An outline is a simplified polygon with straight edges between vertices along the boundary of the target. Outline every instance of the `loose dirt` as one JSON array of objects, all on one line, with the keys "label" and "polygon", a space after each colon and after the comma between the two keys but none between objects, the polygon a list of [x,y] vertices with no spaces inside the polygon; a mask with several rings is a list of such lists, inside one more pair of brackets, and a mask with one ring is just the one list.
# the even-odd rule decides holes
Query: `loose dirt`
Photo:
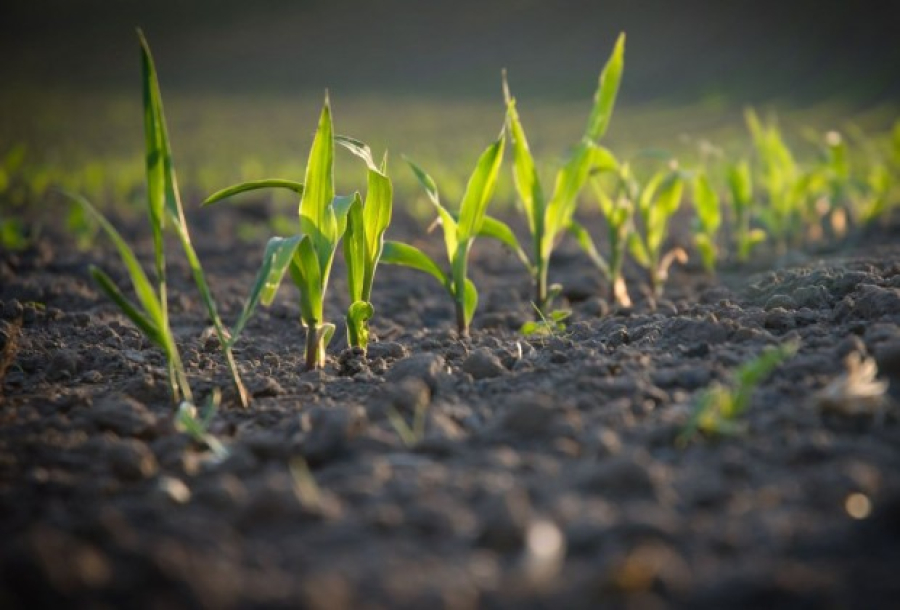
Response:
[{"label": "loose dirt", "polygon": [[[343,268],[335,267],[327,311],[339,328],[324,370],[303,372],[303,335],[293,286],[284,286],[272,307],[257,312],[236,348],[237,361],[255,400],[248,411],[237,407],[187,267],[173,254],[171,315],[195,392],[202,398],[219,386],[225,395],[210,429],[231,451],[224,461],[175,428],[162,357],[92,284],[86,267],[98,263],[124,286],[128,281],[114,253],[101,237],[91,252],[77,252],[70,238],[51,232],[24,253],[0,252],[0,606],[7,608],[68,607],[180,608],[299,607],[327,610],[346,608],[892,608],[900,595],[900,434],[895,398],[900,394],[900,226],[894,224],[827,252],[757,260],[752,268],[731,267],[714,280],[692,266],[674,269],[665,297],[654,304],[637,289],[632,310],[610,311],[601,281],[587,260],[566,244],[554,259],[551,273],[573,313],[565,331],[544,337],[524,338],[516,329],[532,316],[528,279],[513,256],[491,243],[476,243],[471,267],[482,297],[469,341],[455,338],[451,301],[429,276],[383,265],[376,276],[374,341],[367,355],[346,348],[342,319],[346,301]],[[701,390],[772,345],[799,339],[799,352],[758,387],[739,436],[678,444],[678,436]],[[226,320],[233,320],[251,283],[263,246],[235,241],[240,213],[213,212],[194,219],[195,240]],[[825,401],[820,393],[843,374],[852,355],[874,357],[890,387],[886,400],[865,400],[845,388]],[[442,244],[411,219],[399,217],[388,233],[434,252]],[[642,280],[635,269],[627,270],[632,287]],[[139,250],[146,261],[151,245],[144,239]],[[418,438],[404,442],[406,427]]]}]

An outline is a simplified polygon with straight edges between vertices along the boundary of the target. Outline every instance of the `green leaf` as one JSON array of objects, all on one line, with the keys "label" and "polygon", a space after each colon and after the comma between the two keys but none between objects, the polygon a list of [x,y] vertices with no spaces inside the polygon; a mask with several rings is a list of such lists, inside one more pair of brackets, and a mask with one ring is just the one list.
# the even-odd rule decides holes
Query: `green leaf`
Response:
[{"label": "green leaf", "polygon": [[369,334],[366,322],[371,319],[374,314],[374,308],[371,303],[364,301],[356,301],[348,308],[347,317],[348,341],[350,345],[366,349],[368,342]]},{"label": "green leaf", "polygon": [[374,277],[375,267],[380,257],[383,246],[384,234],[391,222],[392,212],[393,189],[391,181],[386,175],[378,171],[369,170],[367,180],[367,189],[365,205],[363,211],[363,217],[366,239],[367,272],[364,295],[368,299]]},{"label": "green leaf", "polygon": [[521,248],[515,235],[509,226],[505,223],[493,217],[486,215],[484,218],[481,230],[478,235],[494,239],[499,241],[511,249],[518,257],[523,264],[527,269],[531,269],[531,263],[527,255]]},{"label": "green leaf", "polygon": [[603,69],[599,78],[598,85],[591,114],[588,121],[585,134],[587,138],[595,141],[600,139],[606,132],[610,121],[621,80],[624,64],[625,32],[619,35],[611,55]]},{"label": "green leaf", "polygon": [[701,233],[694,234],[695,244],[700,255],[704,268],[709,272],[715,271],[715,266],[717,251],[716,245],[712,242],[709,235]]},{"label": "green leaf", "polygon": [[299,289],[301,318],[307,325],[316,326],[323,321],[323,287],[318,258],[310,236],[304,235],[300,241],[294,253],[290,267],[291,277]]},{"label": "green leaf", "polygon": [[263,260],[255,278],[253,286],[240,315],[231,332],[231,343],[235,343],[259,302],[266,306],[270,305],[276,294],[286,271],[294,258],[294,254],[301,239],[300,235],[287,238],[274,237],[269,240],[264,251]]},{"label": "green leaf", "polygon": [[416,177],[425,190],[429,198],[436,207],[442,208],[440,201],[438,190],[436,184],[429,174],[428,174],[418,165],[404,155],[402,158],[407,162]]},{"label": "green leaf", "polygon": [[458,241],[458,223],[451,213],[440,203],[437,188],[433,179],[424,170],[409,159],[404,156],[404,159],[410,167],[415,175],[426,191],[430,200],[437,210],[441,224],[443,228],[444,238],[447,255],[448,260],[452,258],[457,249]]},{"label": "green leaf", "polygon": [[568,231],[576,240],[578,244],[604,276],[605,278],[610,279],[610,269],[608,264],[599,252],[592,238],[586,228],[574,220],[569,223]]},{"label": "green leaf", "polygon": [[334,135],[335,142],[364,161],[369,170],[377,172],[379,171],[374,162],[371,151],[368,145],[361,141],[347,136],[339,135]]},{"label": "green leaf", "polygon": [[493,194],[502,159],[505,146],[505,130],[501,130],[499,138],[482,153],[468,182],[460,205],[458,231],[457,237],[459,241],[465,241],[476,236],[480,231],[488,205]]},{"label": "green leaf", "polygon": [[235,195],[251,191],[269,188],[283,188],[302,195],[304,188],[303,184],[298,182],[280,179],[264,179],[262,180],[248,181],[225,188],[209,196],[202,204],[202,206],[207,206],[215,203]]},{"label": "green leaf", "polygon": [[389,264],[400,265],[412,268],[428,273],[437,279],[443,287],[448,287],[448,279],[444,273],[429,256],[417,248],[413,246],[399,242],[391,241],[386,241],[384,247],[381,259],[384,263]]},{"label": "green leaf", "polygon": [[162,260],[163,245],[162,236],[165,220],[165,215],[167,182],[165,164],[165,152],[163,146],[161,128],[157,111],[158,85],[154,62],[147,41],[139,28],[137,32],[140,46],[142,69],[143,99],[143,109],[145,136],[145,168],[147,184],[147,198],[156,258],[157,271],[162,274],[163,264]]},{"label": "green leaf", "polygon": [[331,205],[335,196],[333,171],[334,151],[333,128],[329,100],[326,94],[317,129],[309,155],[304,183],[305,187],[302,194],[299,208],[301,233],[310,237],[320,265],[320,274],[325,274],[337,241],[337,222]]},{"label": "green leaf", "polygon": [[77,195],[66,193],[66,195],[80,204],[97,222],[113,243],[126,267],[136,295],[140,304],[150,321],[163,332],[169,332],[158,296],[132,250],[117,231],[97,209],[84,198]]},{"label": "green leaf", "polygon": [[546,204],[542,188],[532,155],[530,151],[526,136],[517,112],[515,99],[510,96],[505,70],[503,76],[503,84],[504,96],[507,107],[507,123],[513,146],[513,175],[516,189],[524,209],[531,235],[535,238],[538,247],[544,231],[544,213]]},{"label": "green leaf", "polygon": [[693,198],[697,214],[703,228],[704,232],[712,236],[719,228],[721,221],[719,198],[712,186],[708,178],[705,174],[700,174],[693,180]]},{"label": "green leaf", "polygon": [[160,347],[165,348],[165,342],[157,326],[146,316],[141,312],[125,297],[107,274],[95,266],[91,266],[88,271],[99,287],[142,332],[154,343]]},{"label": "green leaf", "polygon": [[732,203],[736,209],[741,209],[746,208],[750,204],[752,197],[752,183],[749,163],[742,161],[728,168],[726,177],[731,195]]},{"label": "green leaf", "polygon": [[650,256],[647,248],[639,234],[635,232],[630,234],[628,238],[628,247],[632,256],[638,264],[645,268],[649,268],[651,264]]},{"label": "green leaf", "polygon": [[362,202],[358,192],[351,196],[335,196],[329,207],[329,214],[334,219],[336,226],[336,238],[332,244],[331,252],[332,254],[337,244],[337,239],[340,239],[346,231],[348,216],[351,207],[355,202],[362,206]]},{"label": "green leaf", "polygon": [[590,147],[591,161],[591,173],[608,172],[617,172],[619,169],[619,162],[610,150],[602,146],[592,144]]},{"label": "green leaf", "polygon": [[359,301],[363,299],[364,282],[366,271],[366,242],[365,227],[363,217],[363,205],[359,199],[355,198],[348,211],[347,218],[347,227],[343,237],[343,248],[344,258],[347,270],[348,288],[351,301]]}]

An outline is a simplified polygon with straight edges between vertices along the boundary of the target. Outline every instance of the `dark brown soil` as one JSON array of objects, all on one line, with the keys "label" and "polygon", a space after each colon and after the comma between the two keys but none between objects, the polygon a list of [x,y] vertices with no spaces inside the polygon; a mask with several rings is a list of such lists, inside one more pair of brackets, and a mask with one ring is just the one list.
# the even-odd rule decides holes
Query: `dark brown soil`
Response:
[{"label": "dark brown soil", "polygon": [[[78,253],[65,236],[48,236],[23,253],[0,253],[0,608],[73,607],[179,608],[300,607],[327,610],[346,608],[893,608],[900,594],[900,430],[894,401],[868,408],[857,398],[826,410],[816,394],[845,371],[847,354],[874,355],[895,395],[900,388],[900,256],[896,229],[865,234],[851,249],[770,261],[774,272],[733,269],[714,281],[692,267],[676,270],[656,309],[640,295],[633,310],[608,313],[601,283],[587,261],[566,245],[553,262],[552,279],[562,282],[574,313],[565,333],[526,340],[515,329],[531,316],[527,279],[512,256],[489,243],[476,244],[471,272],[482,296],[471,340],[455,338],[450,300],[429,277],[405,269],[381,267],[376,283],[375,341],[366,357],[347,349],[341,324],[324,371],[302,372],[303,332],[292,287],[251,321],[235,355],[255,399],[250,411],[237,408],[185,265],[173,262],[172,318],[197,395],[222,386],[225,402],[211,428],[231,452],[224,462],[174,428],[161,355],[93,288],[86,266],[97,262],[124,282],[123,270],[105,240],[89,253]],[[746,417],[746,434],[679,445],[676,440],[699,391],[771,345],[799,338],[800,352],[760,385]],[[235,242],[236,216],[215,212],[197,217],[193,231],[226,320],[238,312],[261,254],[261,245]],[[411,423],[417,410],[425,413],[425,436],[409,448],[391,420],[398,414]],[[335,268],[328,306],[331,321],[340,321],[346,302],[342,267]],[[415,240],[422,227],[399,218],[389,236]],[[852,519],[847,499],[872,505]],[[302,475],[303,457],[315,482]]]}]

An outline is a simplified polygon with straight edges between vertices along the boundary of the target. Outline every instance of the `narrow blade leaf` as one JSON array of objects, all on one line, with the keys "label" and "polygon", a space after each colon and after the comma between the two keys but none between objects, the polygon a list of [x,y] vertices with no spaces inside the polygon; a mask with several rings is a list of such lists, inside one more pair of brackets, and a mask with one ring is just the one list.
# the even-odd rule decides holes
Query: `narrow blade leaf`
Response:
[{"label": "narrow blade leaf", "polygon": [[160,329],[165,328],[163,312],[158,297],[147,276],[132,250],[117,231],[98,210],[83,197],[71,194],[66,195],[79,203],[97,222],[113,243],[126,267],[138,300],[150,320]]},{"label": "narrow blade leaf", "polygon": [[501,131],[500,137],[484,151],[479,159],[466,187],[460,207],[460,216],[458,230],[458,241],[465,241],[477,235],[481,228],[487,207],[493,194],[505,146],[505,131]]},{"label": "narrow blade leaf", "polygon": [[591,114],[589,118],[585,135],[590,140],[597,141],[605,134],[610,121],[621,80],[624,64],[625,32],[619,35],[611,55],[603,69],[599,78],[598,85]]},{"label": "narrow blade leaf", "polygon": [[125,297],[107,274],[97,267],[91,266],[89,272],[99,287],[142,332],[154,343],[161,348],[166,347],[163,340],[158,327],[146,316],[141,312]]},{"label": "narrow blade leaf", "polygon": [[569,223],[568,231],[576,240],[579,245],[603,275],[606,279],[610,279],[610,270],[609,265],[599,252],[591,236],[585,227],[573,220]]},{"label": "narrow blade leaf", "polygon": [[248,181],[225,188],[209,196],[202,204],[202,206],[207,206],[236,195],[251,191],[269,188],[280,188],[289,190],[298,194],[302,195],[304,188],[303,184],[298,182],[280,179],[265,179],[261,180]]},{"label": "narrow blade leaf", "polygon": [[503,87],[507,110],[507,123],[513,146],[513,175],[516,189],[524,209],[531,233],[538,242],[544,231],[544,210],[546,205],[542,188],[532,155],[516,107],[516,100],[510,96],[505,70],[503,76]]},{"label": "narrow blade leaf", "polygon": [[288,238],[274,237],[269,240],[264,251],[263,261],[257,273],[253,286],[240,315],[231,332],[231,343],[235,343],[260,301],[265,307],[272,303],[286,271],[290,265],[301,238],[300,236],[293,236]]},{"label": "narrow blade leaf", "polygon": [[416,247],[399,242],[391,241],[385,241],[381,259],[383,263],[406,266],[429,274],[436,278],[443,286],[447,287],[448,283],[447,277],[444,273],[430,257]]},{"label": "narrow blade leaf", "polygon": [[485,215],[481,230],[478,235],[498,240],[512,250],[527,269],[531,269],[531,263],[527,255],[520,246],[515,234],[507,224],[493,217]]}]

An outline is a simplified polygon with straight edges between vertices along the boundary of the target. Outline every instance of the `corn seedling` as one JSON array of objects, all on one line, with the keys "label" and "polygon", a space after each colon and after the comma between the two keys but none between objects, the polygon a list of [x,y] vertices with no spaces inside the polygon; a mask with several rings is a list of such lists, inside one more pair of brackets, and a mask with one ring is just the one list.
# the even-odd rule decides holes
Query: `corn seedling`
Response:
[{"label": "corn seedling", "polygon": [[384,247],[384,234],[391,220],[392,206],[392,184],[387,175],[385,156],[380,168],[375,165],[369,147],[361,142],[339,135],[336,141],[364,161],[367,168],[367,187],[365,204],[356,197],[348,210],[346,231],[343,237],[343,252],[347,269],[350,304],[346,317],[349,345],[366,350],[369,338],[368,322],[375,312],[371,300],[371,293],[376,269]]},{"label": "corn seedling", "polygon": [[209,205],[236,194],[264,188],[285,188],[300,194],[299,215],[299,233],[289,238],[272,237],[267,244],[262,265],[236,327],[239,332],[259,302],[269,305],[272,301],[287,270],[298,289],[301,320],[306,329],[305,365],[308,370],[324,364],[326,347],[333,335],[336,326],[324,321],[324,299],[336,248],[346,229],[349,210],[355,205],[362,207],[359,193],[352,197],[335,197],[333,172],[334,156],[334,133],[329,100],[327,94],[308,159],[304,183],[275,179],[244,182],[222,190],[208,197],[203,205]]},{"label": "corn seedling", "polygon": [[474,239],[480,235],[493,237],[515,248],[515,238],[507,225],[486,215],[487,208],[493,194],[505,146],[505,134],[502,129],[499,138],[482,153],[468,182],[460,206],[458,216],[447,210],[441,203],[437,187],[433,179],[422,169],[411,161],[407,161],[438,213],[437,222],[442,226],[450,273],[446,273],[427,255],[416,247],[398,242],[385,242],[382,259],[385,263],[407,266],[430,274],[444,286],[454,301],[458,333],[460,337],[468,337],[470,324],[477,306],[478,296],[477,289],[467,276],[468,258]]},{"label": "corn seedling", "polygon": [[168,364],[169,383],[174,402],[193,401],[188,381],[169,322],[167,297],[166,260],[164,246],[164,231],[168,220],[176,232],[209,315],[213,322],[234,385],[243,406],[247,406],[249,398],[240,378],[227,337],[227,332],[219,316],[200,263],[192,244],[179,194],[155,66],[146,40],[139,29],[138,34],[142,59],[145,142],[145,166],[147,185],[147,201],[153,240],[156,284],[154,288],[130,247],[100,212],[83,197],[72,196],[96,221],[113,242],[129,274],[140,307],[132,303],[119,289],[107,274],[94,266],[89,271],[101,289],[150,340],[163,350]]},{"label": "corn seedling", "polygon": [[753,228],[751,224],[753,199],[753,185],[750,165],[745,159],[729,166],[726,171],[726,177],[729,195],[728,201],[731,208],[731,232],[738,262],[747,262],[754,246],[765,241],[766,233],[760,228]]},{"label": "corn seedling", "polygon": [[620,84],[624,63],[625,33],[618,37],[612,53],[600,75],[593,106],[584,134],[558,172],[552,195],[546,199],[516,107],[516,100],[512,97],[504,74],[503,86],[507,110],[507,121],[514,153],[513,176],[519,200],[524,209],[531,236],[531,259],[525,258],[526,265],[532,277],[535,294],[535,303],[539,312],[546,314],[554,293],[547,287],[549,261],[560,234],[570,227],[580,191],[591,173],[600,169],[616,169],[617,163],[611,152],[597,144],[608,128]]},{"label": "corn seedling", "polygon": [[637,189],[637,196],[635,200],[635,214],[638,220],[634,230],[629,235],[629,249],[634,260],[648,272],[650,287],[653,295],[657,297],[661,295],[671,264],[676,261],[684,264],[687,260],[687,253],[680,246],[663,253],[663,249],[668,233],[670,220],[680,206],[685,182],[685,175],[675,167],[668,170],[657,171],[648,181]]},{"label": "corn seedling", "polygon": [[718,254],[717,236],[721,221],[720,200],[707,175],[701,172],[694,176],[692,183],[693,202],[696,215],[694,225],[694,240],[705,269],[710,274],[714,273]]},{"label": "corn seedling", "polygon": [[711,436],[718,435],[735,435],[745,431],[747,425],[740,419],[749,407],[752,396],[758,386],[780,365],[795,354],[799,346],[797,342],[789,342],[779,346],[767,348],[757,357],[741,366],[735,371],[732,381],[726,385],[715,382],[700,395],[686,424],[678,437],[678,443],[683,445],[689,442],[699,433]]},{"label": "corn seedling", "polygon": [[764,125],[751,108],[745,113],[746,122],[752,138],[758,163],[758,182],[766,197],[765,205],[759,208],[759,218],[766,228],[768,234],[777,240],[780,248],[785,251],[788,246],[797,244],[803,235],[805,227],[804,219],[808,218],[812,175],[805,173],[797,163],[780,130],[774,122]]}]

